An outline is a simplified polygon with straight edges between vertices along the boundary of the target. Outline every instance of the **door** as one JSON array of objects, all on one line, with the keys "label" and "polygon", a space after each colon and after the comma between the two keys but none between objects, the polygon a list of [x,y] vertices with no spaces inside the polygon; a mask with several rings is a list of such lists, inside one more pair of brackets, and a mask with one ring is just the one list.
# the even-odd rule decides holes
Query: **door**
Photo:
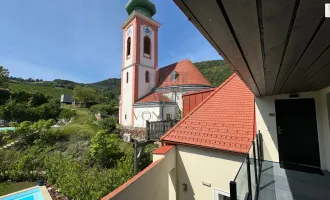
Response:
[{"label": "door", "polygon": [[309,166],[319,168],[320,166],[320,160],[318,138],[315,104],[314,99],[289,99],[285,100],[275,100],[276,115],[279,155],[281,166],[286,164],[291,165],[305,166]]}]

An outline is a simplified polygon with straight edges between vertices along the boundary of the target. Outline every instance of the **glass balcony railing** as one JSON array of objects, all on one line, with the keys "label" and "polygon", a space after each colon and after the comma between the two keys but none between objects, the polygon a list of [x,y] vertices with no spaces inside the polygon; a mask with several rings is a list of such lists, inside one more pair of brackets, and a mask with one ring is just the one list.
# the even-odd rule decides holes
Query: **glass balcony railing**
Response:
[{"label": "glass balcony railing", "polygon": [[260,184],[260,180],[261,168],[263,157],[263,150],[262,146],[263,142],[261,133],[259,132],[256,136],[255,140],[252,143],[248,153],[246,154],[244,159],[238,172],[234,180],[230,182],[230,200],[258,200],[258,196]]}]

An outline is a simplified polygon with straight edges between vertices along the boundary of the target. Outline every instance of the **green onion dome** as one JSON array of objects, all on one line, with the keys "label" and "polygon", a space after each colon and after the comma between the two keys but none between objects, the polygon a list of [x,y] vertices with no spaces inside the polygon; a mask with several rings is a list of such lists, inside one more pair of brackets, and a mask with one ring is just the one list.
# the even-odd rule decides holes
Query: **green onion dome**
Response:
[{"label": "green onion dome", "polygon": [[141,13],[146,16],[151,18],[152,16],[156,14],[156,8],[154,4],[148,0],[131,0],[127,3],[126,8],[126,10],[129,15],[134,11],[136,10],[136,11]]}]

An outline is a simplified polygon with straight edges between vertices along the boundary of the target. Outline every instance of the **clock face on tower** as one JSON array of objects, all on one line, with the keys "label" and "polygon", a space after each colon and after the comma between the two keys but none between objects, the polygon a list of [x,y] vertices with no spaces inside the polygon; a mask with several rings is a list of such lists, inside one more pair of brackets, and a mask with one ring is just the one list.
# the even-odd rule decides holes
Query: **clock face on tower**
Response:
[{"label": "clock face on tower", "polygon": [[127,35],[128,37],[132,35],[132,25],[127,31]]},{"label": "clock face on tower", "polygon": [[150,29],[148,26],[144,26],[143,29],[145,34],[150,36],[152,33],[151,27]]}]

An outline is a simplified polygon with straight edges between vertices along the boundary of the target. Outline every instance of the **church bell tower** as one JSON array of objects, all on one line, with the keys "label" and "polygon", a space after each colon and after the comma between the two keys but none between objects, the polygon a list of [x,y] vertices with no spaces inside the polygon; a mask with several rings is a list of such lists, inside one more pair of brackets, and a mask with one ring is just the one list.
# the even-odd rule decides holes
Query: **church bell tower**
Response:
[{"label": "church bell tower", "polygon": [[129,16],[125,21],[121,27],[123,30],[123,51],[121,77],[121,97],[119,114],[120,112],[119,121],[122,126],[134,126],[135,117],[134,108],[134,103],[139,99],[147,94],[156,86],[157,82],[158,56],[158,28],[162,25],[151,18],[156,14],[156,8],[154,4],[148,0],[130,0],[126,6],[126,10]]}]

